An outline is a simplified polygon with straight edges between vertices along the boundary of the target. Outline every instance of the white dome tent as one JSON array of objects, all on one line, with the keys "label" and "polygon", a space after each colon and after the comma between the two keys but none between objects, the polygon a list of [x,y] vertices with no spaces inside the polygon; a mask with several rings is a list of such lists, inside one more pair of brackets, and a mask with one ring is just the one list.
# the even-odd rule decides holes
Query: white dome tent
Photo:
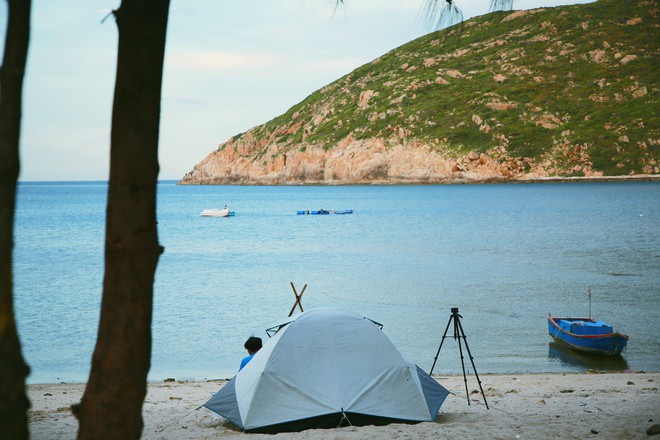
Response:
[{"label": "white dome tent", "polygon": [[203,406],[221,415],[245,432],[279,432],[345,425],[381,424],[395,422],[412,422],[433,421],[449,392],[398,351],[376,323],[356,313],[333,309],[314,309],[301,314],[292,321],[279,327],[276,334],[270,338],[248,364]]}]

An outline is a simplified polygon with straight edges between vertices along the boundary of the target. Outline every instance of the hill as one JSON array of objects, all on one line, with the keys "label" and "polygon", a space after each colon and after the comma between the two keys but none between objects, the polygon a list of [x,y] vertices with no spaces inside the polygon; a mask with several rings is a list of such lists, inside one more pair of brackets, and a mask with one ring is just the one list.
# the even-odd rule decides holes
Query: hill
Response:
[{"label": "hill", "polygon": [[314,93],[275,119],[235,136],[219,146],[182,179],[181,184],[303,184],[420,183],[517,180],[547,178],[654,175],[660,174],[658,124],[658,73],[660,69],[658,41],[658,5],[653,0],[602,0],[590,4],[488,14],[412,41],[376,59]]}]

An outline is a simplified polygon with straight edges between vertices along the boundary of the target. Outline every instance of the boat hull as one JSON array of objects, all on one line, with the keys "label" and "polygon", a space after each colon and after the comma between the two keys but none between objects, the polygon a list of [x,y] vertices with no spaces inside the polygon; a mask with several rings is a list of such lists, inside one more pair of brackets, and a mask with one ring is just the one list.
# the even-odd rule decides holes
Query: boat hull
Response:
[{"label": "boat hull", "polygon": [[613,331],[611,326],[605,323],[588,318],[561,318],[549,316],[548,319],[548,328],[549,334],[555,341],[566,345],[575,350],[595,354],[613,356],[620,354],[626,347],[628,340],[628,336]]},{"label": "boat hull", "polygon": [[228,211],[230,210],[226,208],[224,209],[204,209],[200,214],[200,216],[205,217],[227,217],[234,216],[234,212]]}]

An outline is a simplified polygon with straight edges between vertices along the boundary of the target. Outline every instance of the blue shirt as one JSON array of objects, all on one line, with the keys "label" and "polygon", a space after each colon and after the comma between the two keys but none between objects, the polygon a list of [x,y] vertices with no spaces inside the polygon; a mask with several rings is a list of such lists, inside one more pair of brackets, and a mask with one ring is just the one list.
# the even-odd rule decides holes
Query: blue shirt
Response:
[{"label": "blue shirt", "polygon": [[242,359],[239,369],[239,371],[244,368],[244,366],[248,364],[250,360],[254,357],[254,354],[252,354]]}]

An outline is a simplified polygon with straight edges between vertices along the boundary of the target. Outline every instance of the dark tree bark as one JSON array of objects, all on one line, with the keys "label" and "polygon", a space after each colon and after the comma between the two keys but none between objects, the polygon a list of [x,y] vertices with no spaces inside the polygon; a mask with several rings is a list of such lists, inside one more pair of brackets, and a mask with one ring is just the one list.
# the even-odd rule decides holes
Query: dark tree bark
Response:
[{"label": "dark tree bark", "polygon": [[19,153],[20,126],[22,110],[22,91],[29,41],[31,0],[8,0],[8,17],[3,64],[0,73],[0,439],[28,439],[28,430],[27,411],[30,405],[26,393],[25,380],[29,372],[29,368],[23,359],[15,321],[13,303],[13,235],[17,181],[20,167]]},{"label": "dark tree bark", "polygon": [[147,390],[146,379],[150,367],[153,284],[156,267],[163,248],[159,245],[156,222],[156,190],[158,171],[158,145],[162,78],[169,0],[123,0],[119,9],[114,12],[119,32],[118,56],[112,122],[110,175],[106,221],[105,268],[99,330],[89,380],[80,405],[76,410],[80,423],[78,439],[139,439],[143,430],[142,407]]}]

